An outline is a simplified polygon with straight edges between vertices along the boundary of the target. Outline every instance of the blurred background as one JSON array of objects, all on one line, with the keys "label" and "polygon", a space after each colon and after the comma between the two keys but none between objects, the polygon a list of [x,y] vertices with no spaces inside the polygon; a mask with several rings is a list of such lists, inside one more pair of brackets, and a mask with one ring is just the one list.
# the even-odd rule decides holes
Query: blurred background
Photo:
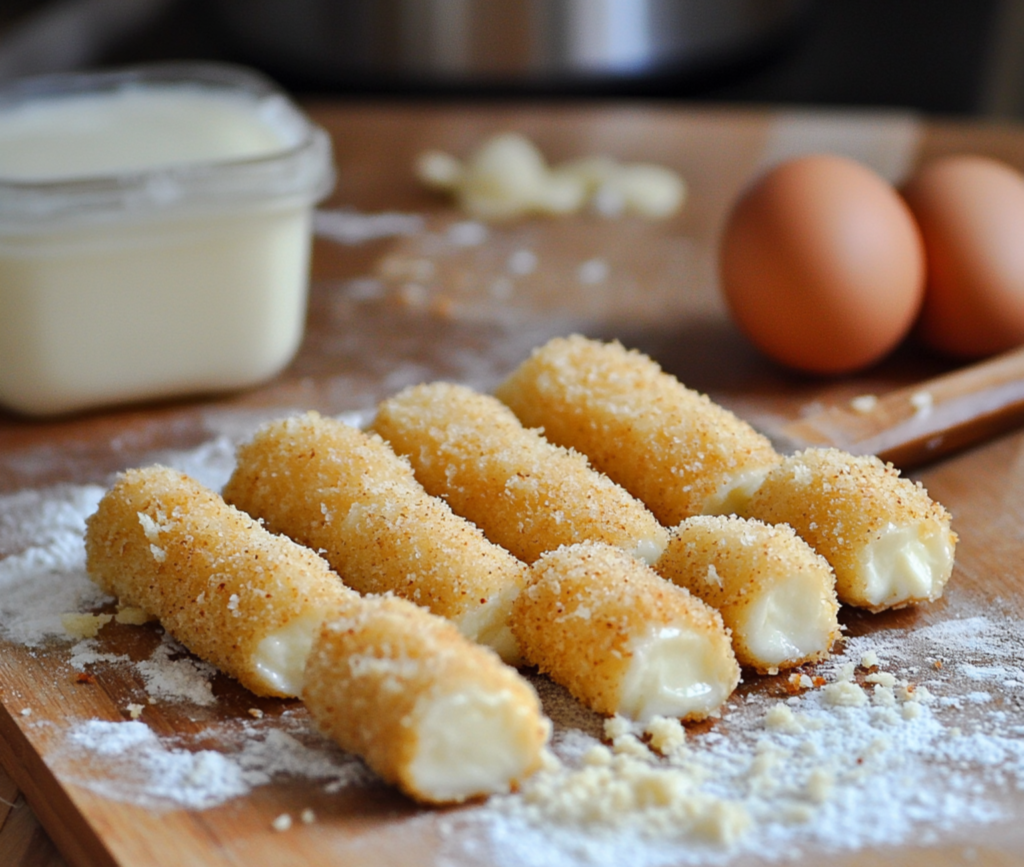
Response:
[{"label": "blurred background", "polygon": [[1024,0],[621,0],[4,0],[0,7],[0,80],[30,74],[171,59],[220,59],[259,67],[299,95],[438,97],[617,97],[738,103],[911,108],[934,114],[1000,118],[1024,117]]}]

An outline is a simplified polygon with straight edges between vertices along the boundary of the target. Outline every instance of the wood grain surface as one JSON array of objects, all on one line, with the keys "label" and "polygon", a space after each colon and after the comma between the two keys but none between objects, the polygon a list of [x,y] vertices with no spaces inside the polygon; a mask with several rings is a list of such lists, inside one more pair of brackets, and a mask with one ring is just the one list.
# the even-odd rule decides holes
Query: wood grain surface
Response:
[{"label": "wood grain surface", "polygon": [[1024,350],[1017,349],[973,363],[931,379],[893,390],[856,406],[831,406],[820,412],[785,424],[772,432],[780,449],[814,446],[831,446],[856,454],[872,454],[893,463],[902,470],[910,470],[994,437],[1019,426],[1024,419]]},{"label": "wood grain surface", "polygon": [[[33,420],[0,413],[0,494],[61,483],[106,483],[113,472],[150,461],[166,449],[190,449],[225,431],[246,431],[262,419],[303,408],[332,413],[363,411],[407,383],[446,377],[489,389],[545,338],[575,330],[618,339],[653,355],[665,368],[762,427],[778,426],[864,393],[880,394],[953,370],[951,364],[908,345],[866,374],[834,381],[795,376],[762,359],[729,323],[716,290],[715,240],[732,200],[767,160],[804,149],[846,150],[895,177],[929,155],[966,150],[990,154],[1024,167],[1024,132],[1015,127],[938,124],[900,114],[817,114],[612,104],[405,105],[368,103],[308,105],[308,109],[332,134],[340,182],[328,206],[422,214],[426,228],[417,234],[350,245],[318,239],[306,339],[295,362],[274,381],[249,392],[102,410],[69,418]],[[441,812],[420,809],[380,784],[370,784],[331,794],[292,781],[276,782],[213,809],[156,811],[102,796],[80,782],[90,769],[52,758],[68,725],[84,719],[122,720],[140,686],[125,669],[96,667],[94,682],[78,683],[61,646],[30,650],[0,639],[0,857],[1,865],[96,867],[167,865],[434,865],[441,849]],[[462,219],[447,201],[419,188],[410,171],[415,154],[428,146],[465,154],[490,133],[515,129],[533,137],[553,160],[594,153],[666,164],[680,171],[691,187],[687,208],[677,217],[661,223],[584,216],[562,220],[530,220],[493,228],[484,244],[463,247],[451,239],[450,228]],[[952,511],[961,542],[948,598],[928,607],[876,617],[847,616],[849,635],[927,624],[992,608],[1024,618],[1024,437],[1012,431],[914,473]],[[203,733],[247,719],[254,704],[267,722],[302,719],[299,703],[256,700],[227,678],[217,677],[211,709],[159,703],[145,708],[140,719],[158,733],[201,740]],[[1013,820],[992,824],[969,848],[978,865],[1024,864],[1024,792],[1009,792],[1005,803]],[[875,863],[911,867],[961,863],[967,850],[950,844],[912,843],[870,852]],[[141,659],[160,640],[156,628],[109,625],[101,634],[102,650]],[[275,815],[313,808],[318,822],[282,835],[271,827]],[[523,248],[534,252],[539,266],[528,275],[509,275],[508,257]],[[580,265],[596,259],[606,265],[607,280],[581,281]],[[744,687],[783,694],[781,683],[766,677]],[[830,864],[860,864],[866,852],[831,857]],[[448,865],[480,863],[465,852]],[[797,863],[818,863],[812,853]]]}]

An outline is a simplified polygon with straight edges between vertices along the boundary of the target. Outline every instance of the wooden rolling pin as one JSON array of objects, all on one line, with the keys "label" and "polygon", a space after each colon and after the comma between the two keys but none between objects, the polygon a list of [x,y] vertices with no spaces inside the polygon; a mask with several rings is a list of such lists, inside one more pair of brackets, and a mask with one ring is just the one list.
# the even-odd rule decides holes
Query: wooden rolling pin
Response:
[{"label": "wooden rolling pin", "polygon": [[855,454],[875,454],[905,471],[1004,432],[1024,421],[1024,351],[1023,347],[942,376],[886,394],[875,401],[858,402],[858,407],[832,407],[822,412],[790,423],[769,434],[779,450],[790,451],[812,445],[833,446]]}]

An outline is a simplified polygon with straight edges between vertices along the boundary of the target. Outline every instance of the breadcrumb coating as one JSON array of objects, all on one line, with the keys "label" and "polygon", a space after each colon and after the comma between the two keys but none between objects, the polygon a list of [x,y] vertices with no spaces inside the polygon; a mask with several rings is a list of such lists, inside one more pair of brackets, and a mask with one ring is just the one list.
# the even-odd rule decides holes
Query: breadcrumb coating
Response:
[{"label": "breadcrumb coating", "polygon": [[496,390],[497,397],[514,411],[524,425],[541,428],[550,441],[586,454],[593,465],[645,503],[661,523],[670,527],[695,514],[736,512],[764,475],[780,458],[767,439],[739,418],[661,370],[653,360],[618,343],[603,343],[575,335],[552,340],[532,353]]},{"label": "breadcrumb coating", "polygon": [[550,728],[533,687],[487,648],[469,642],[453,625],[404,600],[388,597],[366,597],[358,608],[327,619],[320,630],[308,660],[302,698],[318,727],[345,749],[361,755],[378,774],[418,800],[436,803],[463,801],[468,798],[508,791],[540,767]]},{"label": "breadcrumb coating", "polygon": [[238,448],[236,469],[223,492],[226,500],[265,522],[266,526],[320,552],[347,584],[362,593],[392,592],[453,621],[465,636],[495,648],[507,662],[516,663],[520,657],[507,623],[512,601],[526,581],[526,566],[502,548],[488,541],[477,527],[453,513],[443,501],[426,493],[416,480],[407,461],[398,457],[378,435],[368,434],[339,421],[310,413],[264,425],[251,441]]},{"label": "breadcrumb coating", "polygon": [[719,611],[732,634],[733,647],[739,662],[764,673],[823,659],[839,636],[838,611],[834,574],[830,565],[787,525],[771,525],[734,516],[696,516],[686,520],[672,531],[666,550],[654,568],[660,575],[689,590]]},{"label": "breadcrumb coating", "polygon": [[945,508],[931,499],[922,485],[900,476],[897,469],[873,456],[853,456],[839,450],[814,448],[789,456],[768,475],[745,509],[745,514],[773,524],[787,523],[833,566],[837,592],[840,602],[877,611],[939,598],[951,574],[957,535],[950,529],[951,517]]},{"label": "breadcrumb coating", "polygon": [[219,496],[176,470],[158,466],[123,472],[88,519],[85,537],[88,574],[105,592],[158,618],[166,630],[192,652],[220,668],[259,696],[295,696],[299,689],[285,690],[260,664],[262,641],[293,628],[304,634],[307,642],[327,610],[348,609],[359,603],[358,593],[346,588],[322,558],[287,538],[273,535],[250,517],[225,503]]},{"label": "breadcrumb coating", "polygon": [[733,691],[741,675],[721,616],[695,596],[663,579],[644,564],[617,548],[587,541],[544,554],[531,566],[532,580],[513,606],[512,627],[527,659],[590,708],[600,713],[646,720],[657,715],[696,720],[712,715]]},{"label": "breadcrumb coating", "polygon": [[409,458],[417,478],[429,493],[445,498],[454,511],[477,524],[490,539],[530,564],[546,551],[584,540],[602,541],[633,553],[649,562],[656,560],[667,542],[667,533],[643,504],[604,475],[592,469],[583,454],[550,444],[538,431],[524,428],[512,411],[495,398],[459,385],[441,382],[411,387],[380,404],[372,427],[399,453]]}]

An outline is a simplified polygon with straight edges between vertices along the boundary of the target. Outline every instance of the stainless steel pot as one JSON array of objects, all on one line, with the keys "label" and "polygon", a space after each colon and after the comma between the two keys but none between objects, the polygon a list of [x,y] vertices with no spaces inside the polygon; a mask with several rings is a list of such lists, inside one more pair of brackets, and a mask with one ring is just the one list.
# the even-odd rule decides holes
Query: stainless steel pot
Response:
[{"label": "stainless steel pot", "polygon": [[628,80],[704,67],[747,51],[786,29],[809,4],[811,0],[217,0],[219,17],[225,31],[249,60],[313,81],[340,83],[353,81],[451,85],[516,84],[539,85],[600,80]]}]

